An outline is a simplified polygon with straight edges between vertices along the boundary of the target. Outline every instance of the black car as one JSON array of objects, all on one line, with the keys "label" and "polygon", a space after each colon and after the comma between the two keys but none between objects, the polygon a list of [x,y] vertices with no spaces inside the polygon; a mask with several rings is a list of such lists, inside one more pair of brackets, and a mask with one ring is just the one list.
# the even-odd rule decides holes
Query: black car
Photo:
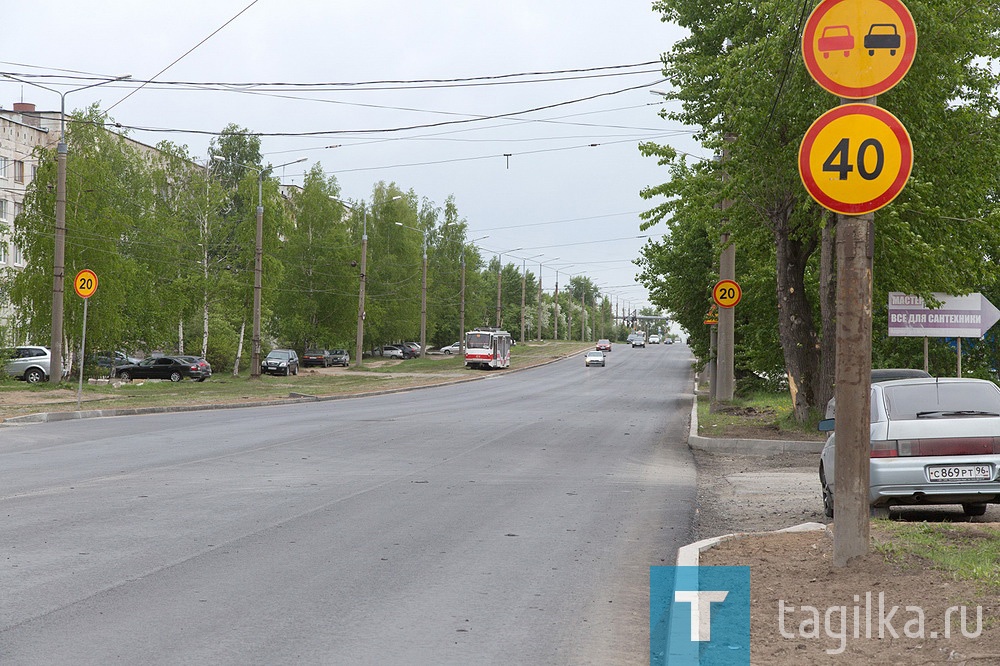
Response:
[{"label": "black car", "polygon": [[202,366],[195,357],[185,357],[163,356],[144,359],[136,364],[127,364],[116,367],[116,374],[122,380],[128,382],[134,379],[168,379],[173,382],[178,382],[186,377],[198,381],[202,381],[212,374],[210,367]]},{"label": "black car", "polygon": [[348,367],[350,363],[350,356],[347,350],[343,349],[334,349],[330,351],[332,360],[331,365],[338,366]]},{"label": "black car", "polygon": [[306,349],[301,360],[304,367],[318,366],[324,368],[329,367],[334,364],[331,351],[326,349],[311,348]]},{"label": "black car", "polygon": [[273,349],[261,363],[261,374],[283,375],[286,376],[298,374],[299,364],[299,359],[296,352],[290,349]]}]

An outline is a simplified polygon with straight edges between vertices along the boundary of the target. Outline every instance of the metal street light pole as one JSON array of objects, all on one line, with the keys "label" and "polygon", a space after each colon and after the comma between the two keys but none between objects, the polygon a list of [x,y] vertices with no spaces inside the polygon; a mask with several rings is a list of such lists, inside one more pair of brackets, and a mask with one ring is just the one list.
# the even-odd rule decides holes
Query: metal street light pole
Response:
[{"label": "metal street light pole", "polygon": [[[558,295],[559,297],[559,270],[557,267],[556,271],[556,275],[554,295],[554,337],[553,335],[554,340],[558,340],[558,328],[559,306]],[[571,263],[570,265],[564,266],[563,269],[574,266]]]},{"label": "metal street light pole", "polygon": [[66,166],[68,151],[65,128],[65,96],[71,93],[130,78],[132,75],[124,75],[62,92],[55,89],[16,77],[9,74],[3,74],[6,78],[37,87],[60,95],[60,135],[57,147],[57,169],[53,280],[50,344],[50,365],[49,382],[58,383],[62,377],[62,347],[65,258],[65,239],[66,227],[65,220],[66,198]]},{"label": "metal street light pole", "polygon": [[307,158],[300,159],[274,166],[270,166],[266,169],[262,168],[258,169],[258,206],[256,212],[256,233],[254,279],[253,312],[253,328],[251,370],[250,379],[259,379],[260,375],[261,351],[261,341],[260,337],[261,319],[262,265],[263,215],[262,187],[264,175],[267,170],[287,166],[305,161]]},{"label": "metal street light pole", "polygon": [[460,301],[460,333],[459,350],[460,354],[464,359],[465,349],[465,303],[466,281],[466,269],[465,250],[468,245],[472,245],[476,242],[490,237],[486,235],[467,242],[463,243],[461,257],[461,278]]},{"label": "metal street light pole", "polygon": [[526,261],[529,259],[533,259],[539,257],[544,256],[544,253],[532,256],[533,257],[522,258],[522,282],[521,305],[521,328],[520,341],[523,345],[525,342],[525,317],[526,295]]},{"label": "metal street light pole", "polygon": [[[359,280],[359,286],[355,354],[355,368],[361,368],[363,364],[363,346],[365,311],[365,301],[367,249],[368,238],[367,233],[367,207],[362,207],[363,228]],[[336,197],[330,196],[329,198],[343,205],[356,213],[358,208]]]},{"label": "metal street light pole", "polygon": [[[541,275],[542,263],[539,261],[538,298],[538,313],[537,324],[538,334],[537,338],[540,343],[543,335],[542,318],[542,286]],[[557,256],[553,261],[559,259]]]},{"label": "metal street light pole", "polygon": [[[495,323],[497,329],[501,328],[501,306],[502,284],[502,257],[503,251],[498,254],[497,290],[496,314]],[[508,251],[506,252],[510,253],[523,249],[522,246]]]},{"label": "metal street light pole", "polygon": [[427,253],[427,231],[398,222],[394,224],[402,227],[416,231],[422,235],[423,249],[422,274],[421,304],[420,355],[421,359],[425,356],[426,344],[427,286],[427,268],[428,264]]}]

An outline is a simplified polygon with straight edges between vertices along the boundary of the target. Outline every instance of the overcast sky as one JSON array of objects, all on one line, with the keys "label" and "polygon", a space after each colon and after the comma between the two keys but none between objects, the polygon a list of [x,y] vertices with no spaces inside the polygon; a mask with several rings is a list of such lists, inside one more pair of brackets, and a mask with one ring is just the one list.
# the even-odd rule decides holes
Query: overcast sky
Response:
[{"label": "overcast sky", "polygon": [[[131,137],[151,145],[165,139],[188,146],[193,157],[204,158],[211,135],[231,122],[263,134],[330,132],[320,136],[262,136],[264,160],[276,165],[307,156],[308,162],[277,171],[285,183],[302,184],[302,173],[316,162],[339,182],[344,198],[366,199],[377,181],[393,182],[440,206],[452,194],[473,238],[486,256],[503,251],[504,261],[527,262],[550,292],[559,266],[561,284],[567,274],[585,273],[611,298],[634,307],[648,305],[646,290],[635,282],[635,259],[647,233],[639,230],[638,212],[653,206],[639,197],[640,188],[665,181],[667,173],[637,151],[640,140],[664,142],[699,157],[710,157],[691,140],[692,130],[658,118],[659,99],[651,90],[665,90],[657,63],[588,73],[588,78],[555,81],[580,74],[489,81],[490,85],[433,87],[408,85],[356,86],[334,90],[257,88],[193,90],[180,86],[111,85],[66,94],[67,111],[98,101],[122,126],[172,131],[131,130]],[[676,26],[662,23],[648,0],[510,0],[500,3],[464,1],[175,0],[171,2],[50,0],[28,3],[0,0],[5,20],[1,71],[33,75],[74,72],[168,82],[223,83],[351,83],[485,77],[654,63],[682,33]],[[0,107],[23,99],[43,110],[58,110],[59,95],[0,78]],[[450,124],[399,131],[373,131],[441,123]]]}]

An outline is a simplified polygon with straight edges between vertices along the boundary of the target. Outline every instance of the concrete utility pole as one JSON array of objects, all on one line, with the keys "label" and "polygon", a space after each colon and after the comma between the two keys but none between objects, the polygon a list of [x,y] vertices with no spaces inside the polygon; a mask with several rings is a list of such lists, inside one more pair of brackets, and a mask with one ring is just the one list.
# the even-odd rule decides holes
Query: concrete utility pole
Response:
[{"label": "concrete utility pole", "polygon": [[836,246],[838,271],[836,336],[837,360],[835,375],[836,418],[835,425],[836,436],[834,494],[837,529],[834,545],[834,566],[845,567],[852,559],[869,553],[870,511],[868,499],[870,476],[870,410],[872,267],[873,213],[861,216],[838,215]]},{"label": "concrete utility pole", "polygon": [[[714,400],[728,402],[733,400],[735,380],[734,349],[735,308],[728,307],[724,308],[720,307],[718,318],[718,336],[717,385]],[[720,280],[735,280],[735,246],[728,232],[721,235]],[[729,152],[728,145],[735,140],[735,135],[727,132],[724,138],[724,146],[722,156],[723,166],[729,160]],[[724,216],[733,203],[725,197],[720,205]],[[724,185],[731,179],[723,167],[722,178]]]},{"label": "concrete utility pole", "polygon": [[[836,323],[837,362],[835,372],[835,388],[836,410],[835,431],[837,446],[835,451],[834,502],[837,527],[834,543],[834,567],[845,567],[853,560],[869,553],[870,529],[870,507],[868,499],[870,480],[870,392],[872,333],[872,269],[874,234],[874,213],[855,216],[838,214],[836,236],[837,268]],[[877,100],[873,97],[862,102],[875,105]],[[841,99],[841,105],[856,101]]]},{"label": "concrete utility pole", "polygon": [[[719,401],[729,401],[733,400],[735,379],[734,374],[734,332],[735,308],[721,306],[718,310],[717,385],[715,399]],[[735,246],[730,242],[729,233],[723,233],[721,239],[723,247],[720,259],[720,279],[730,279],[735,280]]]}]

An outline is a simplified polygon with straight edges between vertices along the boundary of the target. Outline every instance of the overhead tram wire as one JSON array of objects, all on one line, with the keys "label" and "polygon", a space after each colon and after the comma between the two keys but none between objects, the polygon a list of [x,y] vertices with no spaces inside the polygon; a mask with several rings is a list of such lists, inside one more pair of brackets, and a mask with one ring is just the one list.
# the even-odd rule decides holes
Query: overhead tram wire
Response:
[{"label": "overhead tram wire", "polygon": [[[345,129],[321,130],[305,132],[263,132],[257,131],[235,132],[231,135],[243,135],[261,137],[293,137],[338,136],[354,134],[374,134],[403,132],[413,130],[466,124],[504,118],[511,118],[530,113],[571,105],[646,88],[661,84],[665,81],[661,79],[654,82],[629,87],[521,110],[455,120],[396,127],[360,129],[349,130]],[[115,127],[137,131],[155,133],[175,133],[216,136],[220,133],[215,131],[191,129],[147,127],[115,123]]]}]

